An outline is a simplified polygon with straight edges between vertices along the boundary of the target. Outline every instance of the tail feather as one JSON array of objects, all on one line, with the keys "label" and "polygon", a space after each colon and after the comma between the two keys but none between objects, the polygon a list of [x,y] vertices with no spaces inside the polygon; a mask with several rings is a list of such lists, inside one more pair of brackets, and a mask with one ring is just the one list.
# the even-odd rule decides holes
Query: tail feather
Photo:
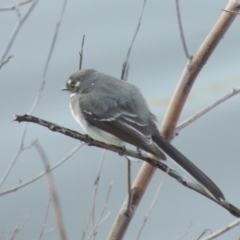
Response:
[{"label": "tail feather", "polygon": [[160,135],[156,135],[152,136],[153,141],[169,156],[179,165],[186,171],[204,187],[217,199],[215,200],[221,201],[221,199],[226,199],[221,191],[212,180],[208,177],[196,166],[187,158],[182,154],[166,140],[159,134]]}]

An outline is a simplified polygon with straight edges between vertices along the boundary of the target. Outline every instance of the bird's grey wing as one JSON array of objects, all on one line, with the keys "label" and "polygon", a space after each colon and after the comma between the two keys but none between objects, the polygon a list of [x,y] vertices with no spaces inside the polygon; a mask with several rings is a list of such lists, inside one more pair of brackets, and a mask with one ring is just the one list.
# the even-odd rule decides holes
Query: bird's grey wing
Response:
[{"label": "bird's grey wing", "polygon": [[101,107],[102,111],[99,111],[99,102],[95,102],[89,99],[86,101],[80,101],[80,106],[83,116],[88,123],[89,124],[94,126],[117,137],[123,141],[131,144],[143,150],[158,156],[160,159],[164,160],[167,158],[164,154],[155,144],[152,139],[152,135],[148,123],[138,116],[132,113],[125,109],[121,106],[115,107],[114,104],[113,99],[111,99],[111,106],[106,107],[107,103],[106,101],[105,107]]}]

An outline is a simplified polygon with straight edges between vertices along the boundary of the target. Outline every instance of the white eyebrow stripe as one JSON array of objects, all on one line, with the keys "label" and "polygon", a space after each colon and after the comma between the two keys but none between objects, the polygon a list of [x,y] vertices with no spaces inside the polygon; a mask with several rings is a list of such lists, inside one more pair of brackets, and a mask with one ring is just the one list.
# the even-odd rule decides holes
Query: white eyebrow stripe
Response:
[{"label": "white eyebrow stripe", "polygon": [[70,79],[66,82],[69,84],[73,81]]},{"label": "white eyebrow stripe", "polygon": [[78,83],[77,81],[75,86],[78,87],[80,84],[79,80]]}]

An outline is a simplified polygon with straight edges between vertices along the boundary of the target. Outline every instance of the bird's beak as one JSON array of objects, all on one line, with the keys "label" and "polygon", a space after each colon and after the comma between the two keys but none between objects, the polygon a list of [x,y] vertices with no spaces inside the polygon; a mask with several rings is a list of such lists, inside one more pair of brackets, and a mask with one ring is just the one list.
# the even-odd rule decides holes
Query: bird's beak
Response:
[{"label": "bird's beak", "polygon": [[68,91],[68,88],[67,87],[63,87],[62,90],[63,91]]}]

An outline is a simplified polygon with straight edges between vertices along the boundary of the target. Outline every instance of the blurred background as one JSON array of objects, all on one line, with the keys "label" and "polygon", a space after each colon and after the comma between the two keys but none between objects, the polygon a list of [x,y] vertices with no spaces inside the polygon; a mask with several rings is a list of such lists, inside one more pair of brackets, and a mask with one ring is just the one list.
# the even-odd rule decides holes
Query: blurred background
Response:
[{"label": "blurred background", "polygon": [[[78,69],[82,37],[85,33],[83,68],[93,68],[116,77],[120,77],[122,65],[133,37],[142,8],[143,1],[77,0],[68,0],[64,15],[46,77],[46,81],[40,102],[33,115],[77,131],[82,132],[81,128],[74,120],[70,112],[68,93],[60,91],[70,75]],[[44,68],[50,48],[57,22],[60,17],[63,1],[49,0],[40,0],[20,30],[8,55],[15,56],[0,69],[0,123],[0,147],[0,179],[18,150],[23,130],[24,123],[11,122],[13,114],[26,114],[32,105],[41,83]],[[180,40],[175,5],[175,1],[164,1],[151,0],[146,3],[141,26],[131,53],[128,81],[138,86],[146,98],[160,125],[167,108],[170,99],[187,61]],[[222,104],[198,120],[181,131],[172,143],[189,158],[220,187],[228,201],[240,208],[240,178],[239,174],[240,164],[240,95],[236,95]],[[235,220],[227,211],[208,199],[182,186],[174,179],[167,177],[151,215],[141,235],[141,239],[178,239],[191,226],[190,232],[183,239],[197,239],[206,228],[213,232]],[[90,214],[93,188],[103,150],[92,147],[84,146],[65,163],[52,172],[59,196],[68,239],[81,239],[84,223]],[[220,97],[240,85],[240,50],[239,45],[240,37],[239,24],[240,19],[238,16],[199,75],[180,118],[181,122]],[[23,223],[28,215],[30,216],[15,239],[37,239],[41,229],[49,197],[48,187],[45,178],[41,179],[15,192],[0,197],[0,230],[4,239],[11,235],[16,225]],[[110,182],[114,181],[107,206],[106,214],[110,212],[109,217],[98,227],[96,239],[106,239],[107,235],[127,193],[127,164],[125,159],[112,152],[107,151],[99,183],[96,208],[96,217],[101,211]],[[205,1],[199,0],[180,1],[183,26],[188,48],[191,55],[195,53],[217,20],[228,1],[220,0]],[[28,124],[24,146],[29,146],[36,138],[44,149],[52,166],[64,157],[79,143],[75,140],[60,134],[52,132],[36,124]],[[31,148],[20,155],[9,176],[1,188],[1,192],[30,179],[45,170],[35,148]],[[142,201],[126,234],[125,239],[135,239],[158,186],[164,175],[162,171],[157,171]],[[16,11],[0,11],[0,52],[4,50],[18,19]],[[43,239],[59,239],[53,212],[51,207]],[[239,228],[235,228],[217,239],[237,239],[240,235]],[[132,169],[132,180],[134,179],[142,163],[134,161]],[[12,5],[15,1],[0,0],[0,8]],[[31,5],[27,4],[18,8],[22,16]]]}]

